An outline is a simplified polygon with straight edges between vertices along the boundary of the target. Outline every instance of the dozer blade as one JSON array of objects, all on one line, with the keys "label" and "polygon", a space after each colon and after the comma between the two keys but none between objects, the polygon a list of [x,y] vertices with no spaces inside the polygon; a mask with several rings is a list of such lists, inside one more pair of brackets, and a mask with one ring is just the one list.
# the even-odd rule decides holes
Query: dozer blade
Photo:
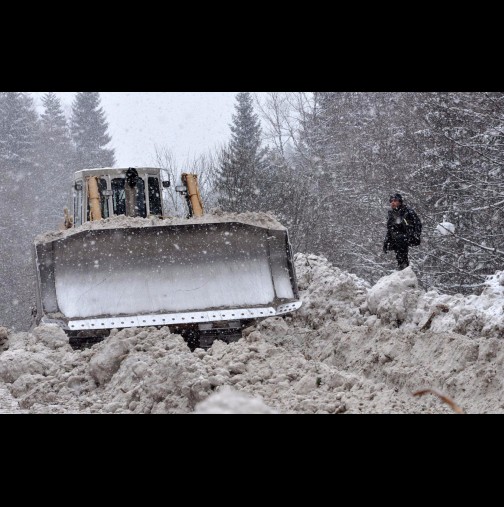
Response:
[{"label": "dozer blade", "polygon": [[38,306],[42,315],[62,317],[70,329],[90,329],[245,319],[284,313],[299,307],[297,287],[289,243],[286,230],[269,229],[237,222],[226,222],[160,226],[81,230],[62,238],[36,244],[35,249],[38,284]]}]

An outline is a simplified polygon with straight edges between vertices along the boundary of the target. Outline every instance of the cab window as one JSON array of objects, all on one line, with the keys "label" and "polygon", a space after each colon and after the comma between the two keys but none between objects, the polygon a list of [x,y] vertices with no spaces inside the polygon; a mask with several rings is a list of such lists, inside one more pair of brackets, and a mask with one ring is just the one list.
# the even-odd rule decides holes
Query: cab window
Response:
[{"label": "cab window", "polygon": [[139,178],[137,181],[136,186],[134,210],[127,209],[126,195],[125,182],[125,178],[114,178],[111,182],[112,197],[113,205],[113,211],[114,215],[122,215],[146,217],[145,185],[143,179]]},{"label": "cab window", "polygon": [[162,215],[162,211],[160,191],[159,181],[158,178],[153,177],[149,177],[148,182],[149,204],[150,214],[160,216]]},{"label": "cab window", "polygon": [[[107,218],[110,216],[109,214],[108,197],[102,193],[107,190],[107,181],[103,178],[98,178],[97,181],[98,188],[100,195],[100,206],[101,210],[102,218]],[[87,213],[87,221],[91,220],[90,219],[90,205],[88,200]]]}]

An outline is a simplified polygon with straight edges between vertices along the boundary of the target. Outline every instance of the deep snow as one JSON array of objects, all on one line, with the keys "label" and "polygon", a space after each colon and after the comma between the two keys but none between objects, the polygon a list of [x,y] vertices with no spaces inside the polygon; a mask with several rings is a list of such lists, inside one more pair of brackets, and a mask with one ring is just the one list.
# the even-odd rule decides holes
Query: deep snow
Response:
[{"label": "deep snow", "polygon": [[452,400],[466,413],[504,412],[503,368],[504,350],[502,343],[504,324],[503,308],[504,271],[489,277],[484,292],[478,296],[446,295],[420,289],[412,267],[383,276],[372,288],[367,282],[332,265],[324,258],[313,255],[296,254],[295,264],[303,306],[296,313],[267,319],[245,330],[242,339],[229,345],[217,340],[210,349],[191,352],[181,337],[166,329],[146,328],[114,330],[107,339],[84,350],[72,350],[64,332],[53,325],[40,326],[31,333],[0,328],[0,413],[455,413],[452,407],[434,394],[412,396],[420,390],[431,389]]}]

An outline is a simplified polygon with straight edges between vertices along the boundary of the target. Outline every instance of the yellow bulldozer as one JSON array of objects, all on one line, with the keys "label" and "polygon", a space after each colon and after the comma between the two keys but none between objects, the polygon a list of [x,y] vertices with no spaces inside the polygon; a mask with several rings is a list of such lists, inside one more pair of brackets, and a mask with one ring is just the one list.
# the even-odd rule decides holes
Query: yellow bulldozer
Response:
[{"label": "yellow bulldozer", "polygon": [[183,335],[191,348],[199,347],[208,348],[216,337],[228,342],[240,338],[242,329],[257,320],[294,311],[301,307],[288,231],[270,215],[254,213],[205,213],[196,174],[183,173],[182,184],[174,188],[186,199],[188,212],[185,218],[169,217],[165,210],[163,194],[170,185],[168,180],[163,181],[160,167],[86,169],[75,172],[73,186],[73,211],[65,216],[66,229],[42,234],[34,240],[34,256],[37,284],[37,309],[35,323],[58,323],[75,343],[102,339],[114,328],[153,326],[167,326]]}]

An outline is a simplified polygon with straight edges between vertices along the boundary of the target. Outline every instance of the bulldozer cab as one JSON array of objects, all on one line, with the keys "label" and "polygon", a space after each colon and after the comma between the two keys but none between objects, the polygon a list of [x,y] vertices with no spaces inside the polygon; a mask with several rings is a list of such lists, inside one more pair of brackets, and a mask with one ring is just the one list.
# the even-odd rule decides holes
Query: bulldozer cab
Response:
[{"label": "bulldozer cab", "polygon": [[88,169],[77,171],[74,175],[73,216],[73,226],[79,226],[86,222],[108,218],[121,215],[146,218],[150,216],[163,217],[162,187],[170,185],[168,181],[162,182],[160,168],[102,168],[100,169]]}]

